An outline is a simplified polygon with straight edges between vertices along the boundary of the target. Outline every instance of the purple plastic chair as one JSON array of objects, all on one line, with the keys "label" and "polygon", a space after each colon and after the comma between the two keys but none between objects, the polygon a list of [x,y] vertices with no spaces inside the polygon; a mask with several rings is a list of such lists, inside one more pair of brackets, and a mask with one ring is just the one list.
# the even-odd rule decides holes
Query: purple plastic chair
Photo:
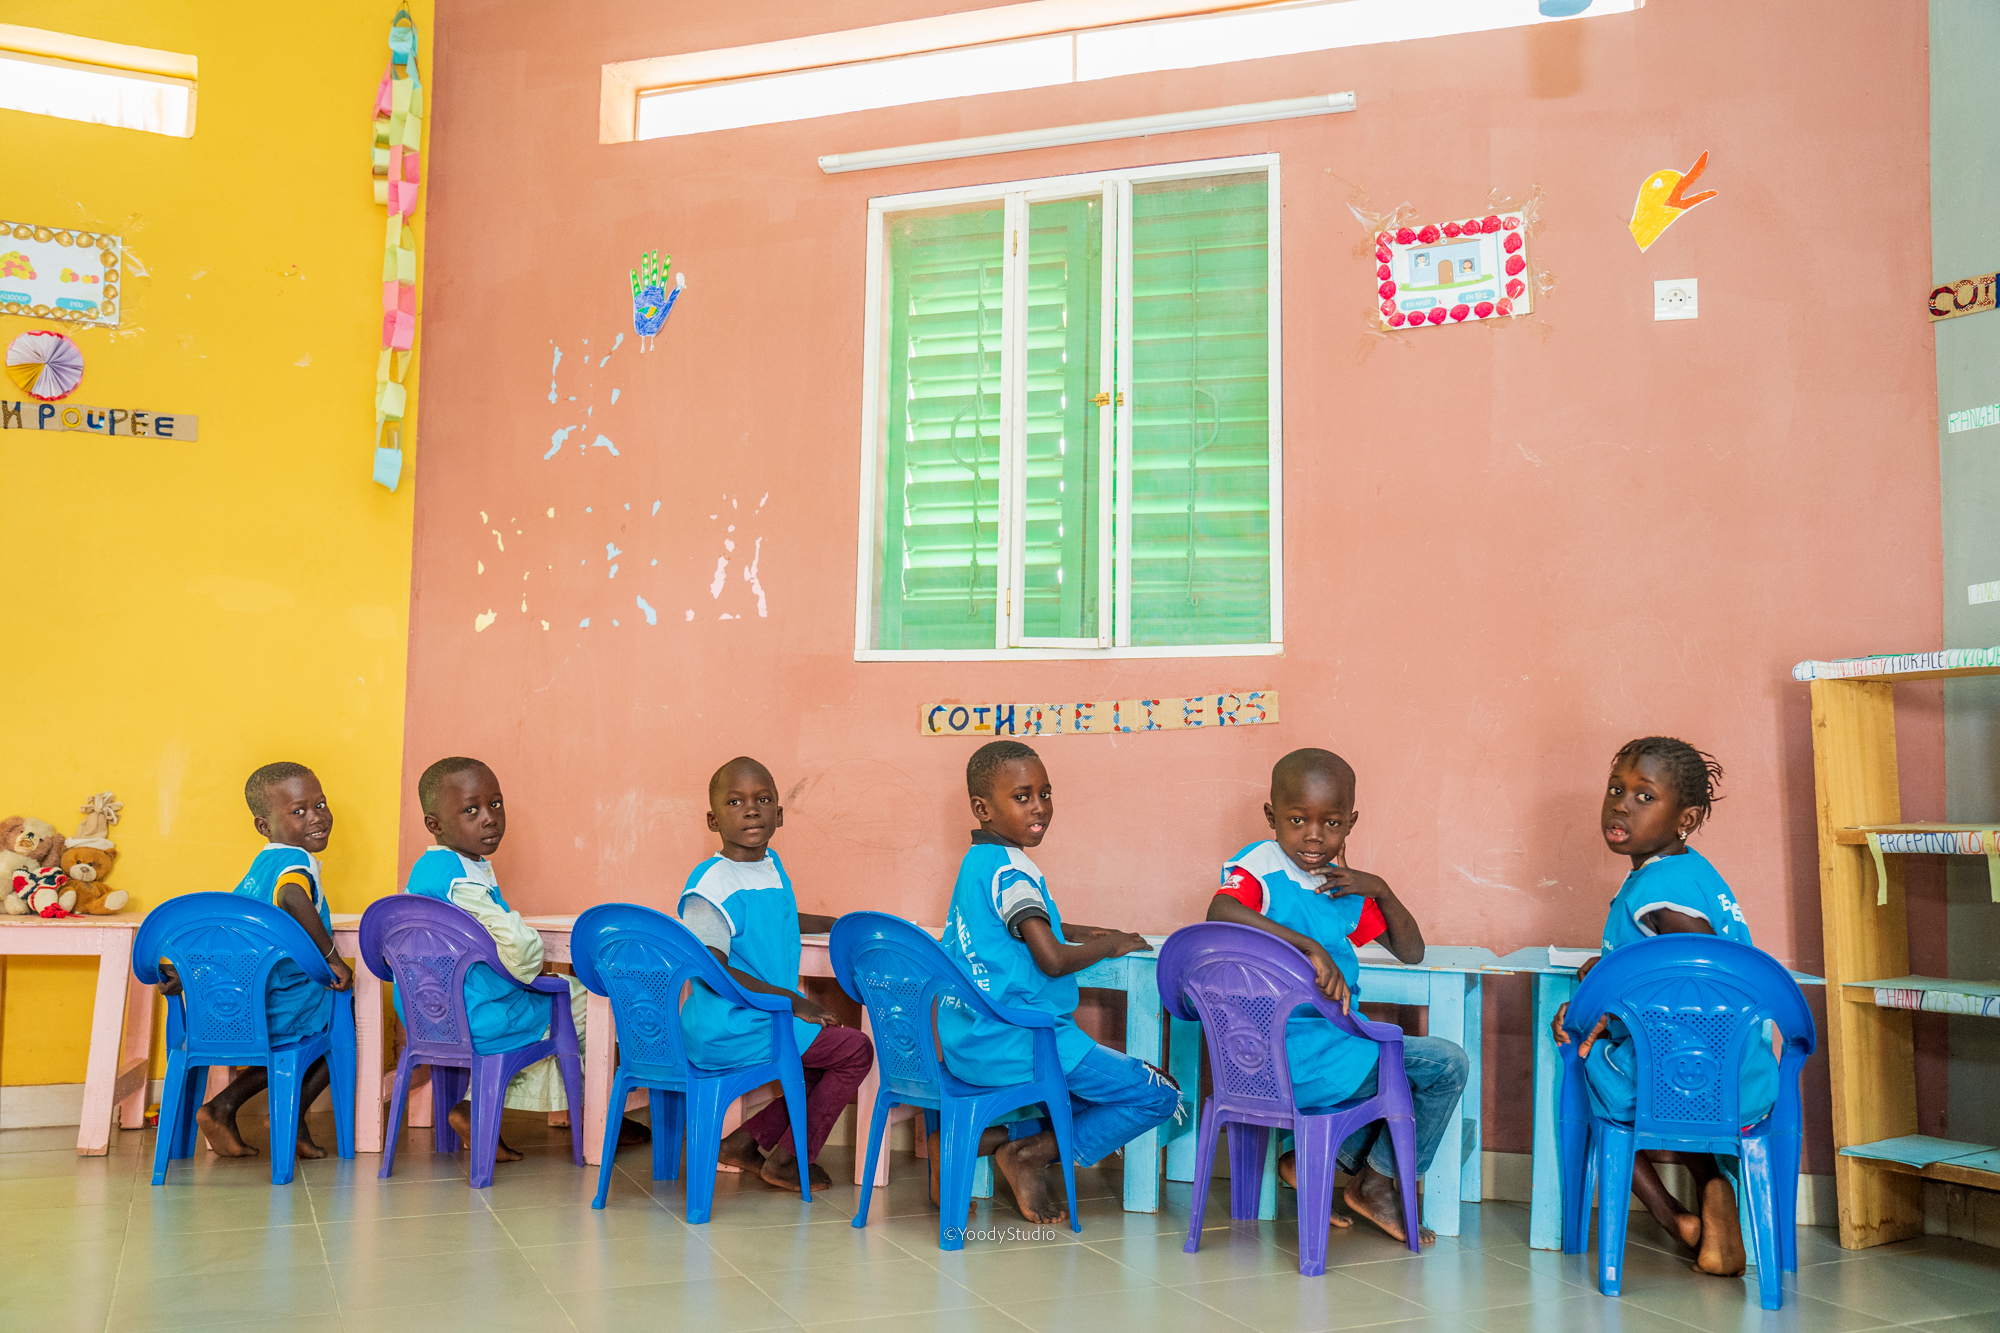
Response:
[{"label": "purple plastic chair", "polygon": [[[1373,1121],[1386,1120],[1395,1153],[1409,1249],[1420,1253],[1412,1097],[1402,1059],[1402,1029],[1346,1014],[1315,987],[1313,967],[1298,949],[1259,929],[1228,923],[1205,923],[1176,930],[1161,946],[1157,966],[1160,993],[1179,1018],[1201,1021],[1216,1090],[1204,1103],[1200,1120],[1191,1220],[1185,1253],[1198,1253],[1218,1131],[1229,1123],[1232,1219],[1256,1219],[1268,1134],[1273,1129],[1291,1129],[1295,1138],[1301,1276],[1324,1274],[1337,1150],[1347,1136]],[[1349,1035],[1380,1044],[1377,1094],[1327,1109],[1303,1108],[1296,1103],[1284,1038],[1286,1021],[1301,1008],[1316,1011]]]},{"label": "purple plastic chair", "polygon": [[[455,905],[423,896],[400,893],[374,901],[364,912],[359,929],[360,955],[373,975],[395,983],[404,1007],[406,1044],[398,1063],[380,1178],[391,1176],[411,1077],[419,1064],[431,1066],[435,1117],[435,1145],[438,1152],[456,1152],[459,1142],[444,1113],[470,1090],[471,1152],[470,1184],[477,1190],[492,1185],[505,1089],[515,1073],[552,1054],[557,1057],[568,1096],[574,1163],[583,1167],[583,1112],[580,1050],[564,977],[544,976],[523,987],[500,961],[493,939],[474,917]],[[475,1051],[463,993],[468,969],[481,962],[507,982],[551,997],[551,1036],[513,1051],[488,1054]]]}]

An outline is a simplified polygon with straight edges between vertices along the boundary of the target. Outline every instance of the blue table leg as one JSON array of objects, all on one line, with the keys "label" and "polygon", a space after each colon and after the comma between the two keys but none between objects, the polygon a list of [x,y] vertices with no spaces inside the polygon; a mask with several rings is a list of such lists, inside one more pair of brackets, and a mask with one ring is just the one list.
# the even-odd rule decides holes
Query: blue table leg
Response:
[{"label": "blue table leg", "polygon": [[1464,1008],[1463,1046],[1468,1056],[1468,1075],[1461,1109],[1464,1121],[1465,1165],[1461,1180],[1460,1200],[1467,1202],[1479,1203],[1483,1196],[1483,986],[1481,975],[1468,974]]},{"label": "blue table leg", "polygon": [[1198,1145],[1197,1122],[1200,1100],[1200,1067],[1203,1036],[1200,1023],[1169,1016],[1169,1072],[1182,1090],[1182,1115],[1167,1145],[1165,1174],[1168,1181],[1189,1182],[1193,1180]]},{"label": "blue table leg", "polygon": [[1562,1207],[1556,1124],[1562,1067],[1551,1029],[1558,1008],[1569,1000],[1575,988],[1574,976],[1537,973],[1534,982],[1534,1044],[1533,1143],[1530,1236],[1531,1248],[1560,1251],[1562,1243]]},{"label": "blue table leg", "polygon": [[[1423,1224],[1439,1235],[1455,1236],[1460,1233],[1460,1201],[1464,1159],[1464,1135],[1461,1115],[1464,1098],[1449,1112],[1445,1132],[1429,1170],[1423,1177]],[[1469,979],[1465,973],[1432,971],[1429,976],[1428,1035],[1465,1045],[1466,993]]]},{"label": "blue table leg", "polygon": [[[1160,1067],[1163,1054],[1162,1007],[1157,985],[1156,959],[1151,955],[1134,954],[1125,956],[1127,1007],[1126,1030],[1126,1053],[1136,1058]],[[1162,1129],[1155,1127],[1133,1138],[1123,1149],[1124,1174],[1123,1203],[1124,1211],[1159,1212]]]}]

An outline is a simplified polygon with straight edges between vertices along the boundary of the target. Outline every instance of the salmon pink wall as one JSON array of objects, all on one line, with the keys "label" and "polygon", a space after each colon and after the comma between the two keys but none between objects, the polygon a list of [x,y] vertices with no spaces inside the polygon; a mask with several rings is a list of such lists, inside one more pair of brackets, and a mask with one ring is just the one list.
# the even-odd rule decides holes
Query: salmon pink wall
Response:
[{"label": "salmon pink wall", "polygon": [[[775,39],[962,8],[942,1],[695,7],[612,0],[550,12],[525,0],[440,4],[423,437],[417,447],[416,564],[402,863],[426,844],[411,791],[425,763],[461,751],[494,764],[513,810],[501,883],[524,910],[572,910],[613,897],[668,907],[709,842],[702,823],[706,775],[739,751],[765,760],[787,794],[782,849],[808,910],[878,909],[938,921],[969,824],[961,777],[970,742],[918,738],[916,706],[927,698],[1111,698],[1273,687],[1284,701],[1277,728],[1044,741],[1059,813],[1038,859],[1073,919],[1160,932],[1201,916],[1219,860],[1257,834],[1268,765],[1296,745],[1337,747],[1361,773],[1356,863],[1387,876],[1440,944],[1592,943],[1623,866],[1601,847],[1594,814],[1609,755],[1630,736],[1676,733],[1721,758],[1728,796],[1700,843],[1739,891],[1760,943],[1805,969],[1821,957],[1806,689],[1787,674],[1796,659],[1938,646],[1940,550],[1931,342],[1914,300],[1928,285],[1925,26],[1920,6],[1847,7],[1825,23],[1794,7],[1683,0],[1564,25],[1315,54],[633,144],[596,142],[599,66],[608,61]],[[852,660],[866,199],[877,194],[1264,151],[1282,155],[1287,644],[1280,658],[860,665]],[[1359,195],[1444,220],[1537,185],[1546,195],[1536,257],[1559,280],[1530,325],[1448,328],[1386,345],[1363,335],[1374,280],[1349,203]],[[1358,113],[828,177],[817,154],[1353,89]],[[1500,983],[1489,1020],[1493,1149],[1525,1148],[1526,988]],[[1642,255],[1625,226],[1640,181],[1708,150],[1712,199]],[[626,270],[651,248],[669,251],[691,284],[651,354],[631,337]],[[1905,724],[1906,812],[1942,817],[1941,726],[1934,702]],[[1700,319],[1654,323],[1654,279],[1697,277]]]}]

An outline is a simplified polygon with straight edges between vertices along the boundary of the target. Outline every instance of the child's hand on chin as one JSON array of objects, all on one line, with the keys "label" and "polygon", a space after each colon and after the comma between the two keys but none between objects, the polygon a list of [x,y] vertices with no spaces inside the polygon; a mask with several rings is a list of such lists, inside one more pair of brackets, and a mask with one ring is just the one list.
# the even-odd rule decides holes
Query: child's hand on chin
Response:
[{"label": "child's hand on chin", "polygon": [[1388,889],[1386,881],[1371,873],[1336,865],[1321,872],[1321,885],[1318,891],[1332,898],[1355,896],[1379,899]]}]

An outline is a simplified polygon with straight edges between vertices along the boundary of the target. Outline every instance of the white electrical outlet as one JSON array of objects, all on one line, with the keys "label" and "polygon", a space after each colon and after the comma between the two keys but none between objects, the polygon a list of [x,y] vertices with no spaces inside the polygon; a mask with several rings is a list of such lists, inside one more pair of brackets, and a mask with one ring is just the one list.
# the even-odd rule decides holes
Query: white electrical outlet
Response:
[{"label": "white electrical outlet", "polygon": [[1691,278],[1675,280],[1656,280],[1655,286],[1654,320],[1685,320],[1698,318],[1697,280]]}]

